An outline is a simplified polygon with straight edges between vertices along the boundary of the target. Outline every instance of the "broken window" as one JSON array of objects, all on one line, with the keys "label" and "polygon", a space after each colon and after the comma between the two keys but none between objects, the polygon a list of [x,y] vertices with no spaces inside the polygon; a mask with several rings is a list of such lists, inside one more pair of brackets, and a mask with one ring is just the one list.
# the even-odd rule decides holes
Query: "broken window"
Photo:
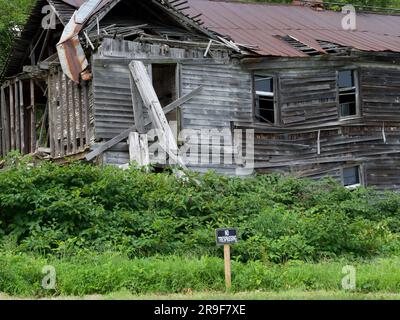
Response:
[{"label": "broken window", "polygon": [[275,123],[276,116],[275,107],[275,94],[274,77],[269,76],[254,75],[254,86],[255,90],[256,102],[255,115],[257,119],[263,122],[271,123]]},{"label": "broken window", "polygon": [[339,95],[340,117],[345,117],[354,116],[358,115],[357,90],[356,79],[355,74],[355,70],[343,70],[339,72],[338,79]]},{"label": "broken window", "polygon": [[343,185],[348,188],[353,188],[361,185],[361,173],[360,166],[355,166],[351,167],[343,168],[342,175]]}]

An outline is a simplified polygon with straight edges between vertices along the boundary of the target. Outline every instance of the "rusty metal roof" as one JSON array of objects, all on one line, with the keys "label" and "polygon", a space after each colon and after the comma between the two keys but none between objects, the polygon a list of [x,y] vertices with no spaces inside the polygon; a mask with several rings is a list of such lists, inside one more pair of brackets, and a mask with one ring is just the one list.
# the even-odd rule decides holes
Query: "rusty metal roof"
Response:
[{"label": "rusty metal roof", "polygon": [[[318,41],[324,41],[364,51],[385,51],[400,52],[400,15],[376,14],[359,12],[356,17],[357,31],[347,31],[342,28],[342,20],[344,16],[342,13],[327,10],[317,11],[309,7],[280,4],[262,3],[245,3],[232,0],[188,0],[188,9],[181,11],[190,16],[196,16],[201,14],[201,19],[207,29],[231,38],[237,43],[259,47],[257,53],[264,55],[294,57],[308,56],[307,54],[294,48],[278,37],[289,36],[320,52],[324,51]],[[86,0],[60,0],[78,8]],[[103,0],[99,8],[103,7],[116,0]]]},{"label": "rusty metal roof", "polygon": [[182,11],[187,14],[194,15],[202,13],[201,18],[207,28],[220,34],[229,36],[237,43],[258,46],[257,53],[264,55],[294,57],[308,56],[304,53],[297,50],[276,36],[290,36],[307,45],[319,51],[323,51],[317,40],[330,42],[364,51],[387,51],[400,52],[400,15],[395,15],[364,13],[357,13],[356,20],[358,30],[352,31],[343,30],[341,22],[344,16],[341,12],[327,11],[317,11],[309,7],[289,5],[281,5],[261,3],[242,3],[230,1],[202,0],[188,0],[189,9]]}]

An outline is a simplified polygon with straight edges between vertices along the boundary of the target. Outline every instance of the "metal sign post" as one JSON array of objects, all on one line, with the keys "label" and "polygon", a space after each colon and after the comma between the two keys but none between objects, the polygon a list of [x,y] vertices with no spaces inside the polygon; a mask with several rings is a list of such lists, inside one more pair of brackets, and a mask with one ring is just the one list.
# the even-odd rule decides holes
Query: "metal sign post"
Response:
[{"label": "metal sign post", "polygon": [[216,241],[217,245],[223,245],[224,247],[224,256],[225,276],[226,288],[228,291],[231,287],[231,272],[230,249],[230,245],[233,244],[237,243],[237,230],[233,228],[225,228],[223,229],[217,229],[216,232]]}]

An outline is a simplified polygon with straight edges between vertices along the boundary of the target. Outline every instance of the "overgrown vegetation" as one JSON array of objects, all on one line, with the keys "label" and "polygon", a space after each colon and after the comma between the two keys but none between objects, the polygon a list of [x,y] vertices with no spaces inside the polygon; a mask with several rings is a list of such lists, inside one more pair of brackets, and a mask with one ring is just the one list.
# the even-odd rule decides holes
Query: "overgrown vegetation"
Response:
[{"label": "overgrown vegetation", "polygon": [[35,0],[0,0],[0,67],[0,72],[2,71],[3,67],[6,62],[14,40],[18,35],[22,28],[27,18],[29,12]]},{"label": "overgrown vegetation", "polygon": [[[0,291],[15,296],[32,296],[37,297],[53,295],[76,296],[95,294],[107,294],[120,291],[136,294],[157,293],[178,293],[189,294],[193,292],[220,292],[224,290],[224,277],[223,260],[218,258],[204,257],[198,259],[173,256],[136,259],[128,259],[120,255],[108,254],[77,257],[70,259],[46,259],[24,254],[16,254],[3,253],[0,257]],[[232,266],[232,290],[237,293],[257,290],[278,292],[290,290],[344,292],[341,285],[345,261],[323,262],[316,264],[294,262],[283,265],[275,264],[266,264],[258,261],[245,263],[234,262]],[[396,258],[375,260],[367,263],[354,263],[357,273],[357,281],[355,290],[349,292],[362,293],[381,292],[400,293],[400,260]],[[41,285],[44,275],[41,269],[47,264],[55,267],[57,278],[56,289],[44,290]]]},{"label": "overgrown vegetation", "polygon": [[400,224],[400,195],[388,192],[385,196],[371,189],[347,190],[331,180],[316,182],[275,175],[266,175],[245,179],[231,178],[210,173],[203,176],[188,172],[188,179],[178,179],[171,173],[146,173],[134,168],[124,171],[111,166],[103,168],[76,163],[65,166],[46,163],[33,167],[11,155],[7,160],[8,169],[0,173],[0,244],[3,249],[19,252],[31,252],[44,256],[67,257],[90,252],[119,252],[131,258],[148,257],[156,255],[205,256],[221,257],[221,251],[215,245],[215,228],[229,226],[239,228],[241,240],[233,252],[233,258],[242,262],[257,260],[265,262],[283,263],[290,260],[317,261],[327,258],[366,258],[398,252]]}]

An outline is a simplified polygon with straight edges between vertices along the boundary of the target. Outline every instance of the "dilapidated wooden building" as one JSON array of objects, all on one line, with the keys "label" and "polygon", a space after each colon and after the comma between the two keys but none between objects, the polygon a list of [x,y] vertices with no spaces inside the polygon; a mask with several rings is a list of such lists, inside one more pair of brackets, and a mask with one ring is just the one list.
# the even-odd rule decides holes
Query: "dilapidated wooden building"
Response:
[{"label": "dilapidated wooden building", "polygon": [[[5,155],[12,149],[56,160],[71,157],[107,164],[123,165],[132,160],[145,163],[153,161],[147,145],[155,139],[149,132],[152,128],[162,129],[176,147],[209,144],[221,154],[230,154],[231,162],[222,156],[216,162],[195,151],[184,161],[169,154],[168,159],[195,170],[204,171],[210,169],[234,175],[238,168],[250,164],[258,173],[278,172],[317,179],[329,175],[347,186],[372,185],[382,189],[400,190],[400,15],[356,12],[353,31],[342,21],[355,18],[324,9],[320,5],[299,1],[299,5],[274,5],[205,0],[38,0],[1,76],[0,154]],[[231,147],[213,145],[207,129],[220,131],[219,139],[232,141]],[[195,139],[181,139],[179,134],[183,129],[199,136]],[[237,131],[240,135],[240,144],[234,137]]]}]

